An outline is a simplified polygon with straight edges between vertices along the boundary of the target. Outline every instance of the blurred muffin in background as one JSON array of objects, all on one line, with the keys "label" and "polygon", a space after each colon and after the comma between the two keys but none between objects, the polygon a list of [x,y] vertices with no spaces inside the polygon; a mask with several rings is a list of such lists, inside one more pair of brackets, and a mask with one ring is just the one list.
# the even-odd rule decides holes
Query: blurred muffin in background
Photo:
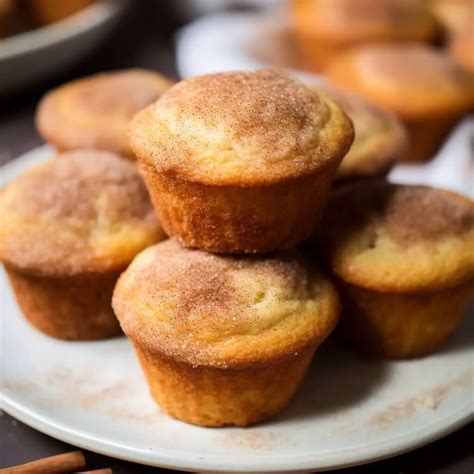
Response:
[{"label": "blurred muffin in background", "polygon": [[440,23],[445,29],[448,34],[451,34],[468,30],[474,28],[474,0],[428,0],[428,5],[434,16],[438,19]]},{"label": "blurred muffin in background", "polygon": [[474,201],[451,192],[423,186],[395,185],[379,180],[340,187],[332,195],[320,229],[321,255],[328,260],[329,265],[339,281],[343,305],[341,325],[344,335],[362,352],[387,358],[400,358],[420,356],[438,350],[456,328],[474,292]]},{"label": "blurred muffin in background", "polygon": [[146,188],[134,164],[112,153],[93,150],[83,150],[62,154],[36,166],[7,185],[0,193],[0,260],[3,262],[20,308],[28,321],[43,333],[59,339],[76,340],[100,339],[120,334],[120,328],[111,308],[112,291],[119,275],[142,249],[166,237],[153,210]]},{"label": "blurred muffin in background", "polygon": [[15,7],[14,0],[0,0],[0,38],[7,36],[10,32],[10,26],[11,20]]},{"label": "blurred muffin in background", "polygon": [[103,73],[76,80],[61,86],[48,93],[41,101],[37,110],[36,123],[40,135],[60,151],[85,148],[101,149],[121,154],[128,157],[133,157],[128,138],[128,128],[130,120],[136,113],[154,101],[174,83],[170,80],[152,71],[137,69],[131,69],[113,72]]},{"label": "blurred muffin in background", "polygon": [[40,25],[52,23],[56,22],[70,16],[86,7],[94,2],[96,0],[26,0],[25,2],[30,14],[35,22]]},{"label": "blurred muffin in background", "polygon": [[443,53],[427,45],[415,44],[373,44],[360,46],[344,52],[332,60],[325,72],[334,83],[396,113],[406,123],[410,136],[410,150],[405,156],[407,160],[425,160],[432,157],[452,128],[474,106],[474,76]]},{"label": "blurred muffin in background", "polygon": [[390,112],[372,104],[359,96],[346,92],[327,83],[323,83],[315,88],[324,91],[340,105],[352,121],[354,126],[355,137],[351,149],[343,159],[337,171],[336,182],[346,182],[360,179],[386,175],[397,161],[401,161],[408,148],[409,141],[407,131],[399,119]]},{"label": "blurred muffin in background", "polygon": [[474,73],[474,24],[473,27],[462,32],[461,31],[453,34],[449,40],[448,51],[451,57],[456,61]]},{"label": "blurred muffin in background", "polygon": [[305,67],[314,71],[320,71],[335,54],[348,47],[369,42],[381,41],[386,42],[417,41],[424,42],[434,41],[438,34],[438,24],[430,13],[423,2],[408,0],[293,0],[290,5],[294,31]]}]

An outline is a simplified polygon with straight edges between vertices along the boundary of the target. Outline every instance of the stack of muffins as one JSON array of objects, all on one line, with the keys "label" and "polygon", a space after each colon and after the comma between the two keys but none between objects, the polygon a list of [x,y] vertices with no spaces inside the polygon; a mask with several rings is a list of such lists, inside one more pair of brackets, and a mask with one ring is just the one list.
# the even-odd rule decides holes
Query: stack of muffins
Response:
[{"label": "stack of muffins", "polygon": [[155,399],[168,413],[184,421],[206,426],[236,425],[243,426],[260,421],[274,415],[287,405],[298,387],[317,348],[335,327],[339,310],[338,298],[332,284],[293,247],[311,234],[321,214],[339,163],[353,142],[353,130],[349,119],[332,100],[275,71],[211,74],[182,81],[134,118],[131,125],[131,145],[136,154],[155,207],[165,230],[173,239],[145,250],[137,257],[120,279],[114,293],[113,306],[125,332],[133,342]]},{"label": "stack of muffins", "polygon": [[[155,401],[174,418],[203,426],[250,425],[275,415],[287,405],[298,388],[317,348],[336,327],[341,307],[341,334],[359,350],[373,356],[396,358],[419,356],[439,349],[457,325],[474,290],[474,202],[455,194],[427,187],[394,185],[367,176],[385,173],[388,165],[406,150],[406,131],[393,115],[330,87],[311,88],[278,71],[214,73],[173,84],[152,72],[124,71],[80,80],[53,91],[39,104],[38,129],[61,152],[55,157],[24,174],[0,192],[0,254],[23,315],[42,332],[64,340],[99,339],[117,335],[120,326],[133,343]],[[340,102],[354,120],[355,127],[336,100]],[[124,138],[124,130],[129,128],[130,140]]]}]

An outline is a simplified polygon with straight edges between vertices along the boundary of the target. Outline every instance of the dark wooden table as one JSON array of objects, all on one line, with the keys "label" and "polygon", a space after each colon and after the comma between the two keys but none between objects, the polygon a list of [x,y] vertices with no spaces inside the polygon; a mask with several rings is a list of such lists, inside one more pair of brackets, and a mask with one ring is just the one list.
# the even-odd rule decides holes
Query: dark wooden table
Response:
[{"label": "dark wooden table", "polygon": [[[80,64],[50,80],[7,96],[0,96],[0,164],[5,163],[42,143],[34,128],[34,111],[39,98],[49,89],[68,80],[98,71],[128,67],[143,67],[155,69],[172,77],[176,77],[173,52],[173,34],[179,24],[162,1],[136,2],[110,39],[95,53]],[[470,425],[439,441],[410,453],[387,460],[359,467],[336,471],[340,474],[378,473],[397,474],[422,474],[426,473],[449,474],[472,474],[474,470],[474,454],[472,449],[474,437],[474,426]],[[75,448],[38,432],[2,412],[0,419],[0,468],[76,449]],[[172,472],[129,463],[87,452],[88,470],[112,466],[114,474],[138,474],[155,472]]]}]

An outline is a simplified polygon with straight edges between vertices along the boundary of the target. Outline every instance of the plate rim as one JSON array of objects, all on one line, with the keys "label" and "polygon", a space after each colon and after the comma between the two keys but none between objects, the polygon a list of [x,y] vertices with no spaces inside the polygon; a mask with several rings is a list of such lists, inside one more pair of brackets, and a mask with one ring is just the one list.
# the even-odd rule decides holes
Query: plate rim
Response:
[{"label": "plate rim", "polygon": [[[439,439],[474,421],[474,414],[469,402],[457,412],[417,430],[397,437],[383,443],[373,443],[363,446],[344,451],[344,461],[338,460],[340,453],[302,455],[297,457],[287,456],[290,460],[284,461],[274,456],[254,456],[247,458],[239,456],[230,456],[223,459],[222,455],[203,455],[196,458],[193,454],[184,459],[181,451],[171,451],[161,452],[140,450],[96,436],[85,431],[69,427],[37,412],[16,401],[1,391],[3,410],[33,428],[57,439],[90,451],[124,460],[157,467],[192,471],[205,469],[205,472],[271,472],[275,473],[321,471],[345,468],[378,461],[396,456],[426,445]],[[377,454],[372,453],[377,448]]]},{"label": "plate rim", "polygon": [[[1,409],[37,430],[55,438],[88,450],[120,459],[157,467],[192,471],[219,472],[273,472],[277,473],[292,472],[324,471],[349,467],[377,461],[399,455],[435,441],[453,432],[474,420],[474,404],[469,401],[458,410],[420,429],[414,430],[381,443],[372,443],[346,450],[342,461],[340,452],[331,451],[324,453],[294,456],[290,455],[258,455],[249,457],[213,455],[193,455],[183,456],[183,451],[157,450],[142,450],[124,445],[59,422],[16,400],[0,387]],[[45,159],[55,151],[48,145],[40,145],[1,166],[0,184],[4,184],[11,180],[12,176]]]}]

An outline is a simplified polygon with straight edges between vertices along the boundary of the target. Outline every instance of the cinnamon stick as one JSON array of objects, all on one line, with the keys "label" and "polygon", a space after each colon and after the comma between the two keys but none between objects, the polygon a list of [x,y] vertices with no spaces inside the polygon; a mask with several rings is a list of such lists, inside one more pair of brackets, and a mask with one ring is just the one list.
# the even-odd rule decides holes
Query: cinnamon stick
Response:
[{"label": "cinnamon stick", "polygon": [[24,464],[7,468],[0,469],[1,474],[52,474],[62,473],[76,471],[85,467],[85,459],[83,453],[80,451],[66,453],[41,459]]}]

